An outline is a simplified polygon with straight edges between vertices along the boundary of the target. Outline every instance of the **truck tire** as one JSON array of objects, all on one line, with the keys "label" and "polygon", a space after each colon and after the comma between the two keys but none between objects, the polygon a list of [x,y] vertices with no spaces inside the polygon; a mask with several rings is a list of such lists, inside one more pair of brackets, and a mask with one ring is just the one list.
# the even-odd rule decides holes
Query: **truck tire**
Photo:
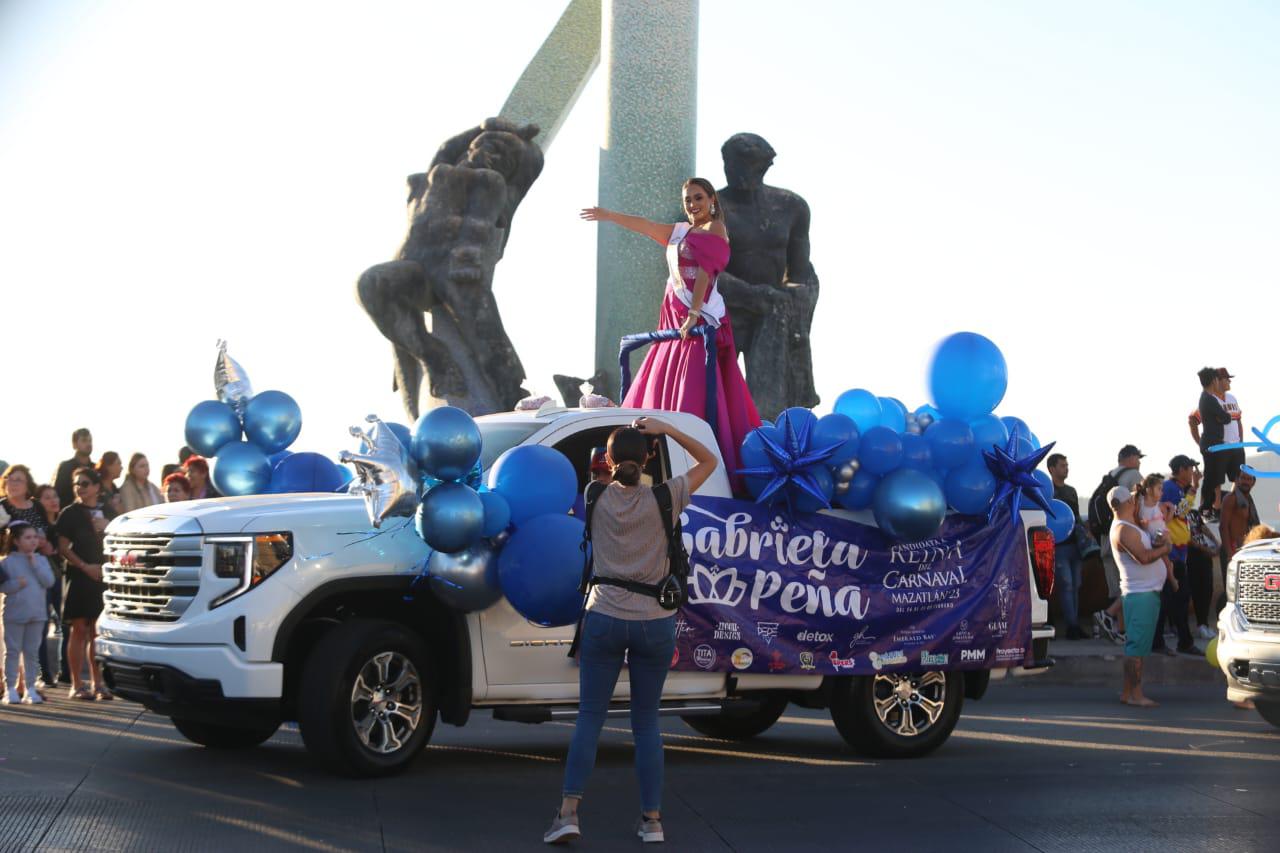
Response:
[{"label": "truck tire", "polygon": [[236,727],[180,718],[171,718],[173,725],[187,739],[197,744],[214,749],[242,749],[258,746],[273,736],[279,727],[280,722],[264,723],[249,727]]},{"label": "truck tire", "polygon": [[880,758],[910,758],[922,756],[936,749],[949,737],[959,718],[964,698],[964,674],[960,672],[931,672],[921,673],[888,673],[851,679],[848,688],[835,691],[831,704],[831,715],[836,728],[848,744],[860,753]]},{"label": "truck tire", "polygon": [[1276,727],[1280,727],[1280,701],[1265,701],[1254,699],[1255,706],[1259,713],[1267,722]]},{"label": "truck tire", "polygon": [[747,740],[762,733],[775,724],[785,710],[788,704],[785,694],[765,694],[759,697],[761,703],[758,709],[745,714],[724,713],[713,715],[698,715],[682,716],[683,721],[696,731],[711,737],[733,740]]},{"label": "truck tire", "polygon": [[304,664],[298,695],[298,723],[306,747],[323,765],[343,775],[363,777],[390,775],[403,770],[424,748],[435,725],[436,713],[430,657],[421,638],[404,626],[390,621],[357,619],[343,623],[322,636]]}]

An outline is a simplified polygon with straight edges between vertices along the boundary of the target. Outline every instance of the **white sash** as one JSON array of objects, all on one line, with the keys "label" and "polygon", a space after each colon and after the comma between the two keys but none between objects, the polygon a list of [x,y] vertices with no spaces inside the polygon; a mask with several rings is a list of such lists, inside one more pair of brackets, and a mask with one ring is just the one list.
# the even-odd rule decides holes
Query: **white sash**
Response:
[{"label": "white sash", "polygon": [[[688,307],[692,307],[693,293],[685,284],[680,268],[682,260],[679,253],[679,248],[685,237],[691,229],[690,223],[682,222],[674,225],[668,244],[666,253],[669,271],[669,284],[678,298]],[[709,282],[701,311],[703,319],[710,325],[718,328],[721,324],[726,312],[724,300],[716,287],[716,279],[712,278]]]}]

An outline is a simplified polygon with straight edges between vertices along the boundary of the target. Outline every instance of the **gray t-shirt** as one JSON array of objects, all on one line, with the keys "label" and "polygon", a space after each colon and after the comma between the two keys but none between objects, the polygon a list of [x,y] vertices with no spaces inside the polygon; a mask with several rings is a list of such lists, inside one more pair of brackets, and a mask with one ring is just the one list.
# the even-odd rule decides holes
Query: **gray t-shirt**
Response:
[{"label": "gray t-shirt", "polygon": [[[659,584],[668,574],[667,541],[652,488],[644,484],[628,487],[615,482],[605,489],[596,502],[592,519],[592,541],[595,576],[619,578],[654,585]],[[586,606],[587,610],[626,620],[650,620],[673,616],[674,612],[662,608],[654,597],[607,585],[593,585]],[[673,523],[690,501],[689,482],[684,474],[667,481],[672,503]]]}]

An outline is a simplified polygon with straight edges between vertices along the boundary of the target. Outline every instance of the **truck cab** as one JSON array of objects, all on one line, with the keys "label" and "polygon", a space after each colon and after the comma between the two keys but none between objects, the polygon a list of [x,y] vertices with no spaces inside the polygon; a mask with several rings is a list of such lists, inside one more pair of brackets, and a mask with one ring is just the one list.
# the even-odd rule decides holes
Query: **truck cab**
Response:
[{"label": "truck cab", "polygon": [[[209,747],[248,747],[266,741],[284,721],[297,721],[308,750],[335,771],[353,775],[381,775],[402,769],[425,746],[437,721],[464,726],[473,710],[489,711],[498,719],[532,723],[575,717],[578,694],[577,664],[567,656],[575,626],[541,627],[521,617],[504,598],[482,612],[463,614],[443,606],[425,587],[411,588],[429,552],[409,518],[394,518],[373,529],[361,498],[342,494],[290,494],[209,500],[149,507],[116,518],[106,531],[105,608],[95,649],[110,689],[167,717],[190,740]],[[672,671],[666,681],[661,712],[681,716],[697,730],[717,737],[746,738],[768,729],[790,703],[830,710],[840,734],[858,750],[883,756],[921,756],[947,740],[965,698],[981,698],[991,672],[898,673],[869,677]],[[664,418],[709,447],[717,447],[709,426],[699,418],[677,413],[610,408],[578,410],[546,408],[477,418],[484,442],[482,462],[486,470],[506,449],[526,443],[553,447],[570,459],[584,488],[592,448],[605,445],[610,432],[644,414]],[[1031,570],[1033,643],[1037,665],[1046,665],[1053,548],[1032,546],[1044,523],[1041,512],[1023,512]],[[928,723],[903,730],[876,712],[875,693],[887,679],[911,679]],[[647,471],[656,484],[690,469],[692,461],[679,445],[663,436]],[[722,464],[697,494],[731,498],[728,475]],[[615,693],[616,713],[626,714],[629,686],[625,670]],[[875,524],[870,514],[831,510],[866,524]]]}]

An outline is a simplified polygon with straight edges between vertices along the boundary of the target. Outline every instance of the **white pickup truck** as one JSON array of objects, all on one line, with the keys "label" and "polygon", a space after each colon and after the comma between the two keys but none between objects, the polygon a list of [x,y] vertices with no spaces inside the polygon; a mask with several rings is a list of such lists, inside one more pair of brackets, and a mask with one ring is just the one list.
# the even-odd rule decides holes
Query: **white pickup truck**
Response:
[{"label": "white pickup truck", "polygon": [[1232,701],[1252,700],[1261,716],[1273,725],[1280,728],[1280,538],[1252,542],[1241,549],[1230,560],[1225,581],[1226,604],[1218,618],[1217,660],[1226,677],[1228,699]]},{"label": "white pickup truck", "polygon": [[[350,775],[379,775],[401,770],[426,744],[438,719],[461,727],[474,710],[488,710],[498,719],[533,723],[576,716],[578,670],[566,655],[574,627],[540,627],[521,617],[504,599],[480,613],[462,614],[444,607],[425,590],[406,596],[428,550],[406,518],[389,519],[380,530],[371,527],[362,498],[344,495],[293,494],[210,500],[148,507],[119,517],[106,530],[105,608],[96,650],[111,690],[168,717],[189,740],[210,747],[250,747],[267,740],[284,721],[297,721],[308,750],[331,768]],[[882,756],[921,756],[946,741],[959,716],[964,698],[981,698],[991,672],[892,673],[867,677],[672,671],[666,682],[661,711],[681,716],[698,731],[717,737],[746,738],[767,730],[791,702],[807,708],[829,708],[840,734],[857,749]],[[591,448],[604,445],[611,430],[647,413],[666,418],[710,447],[717,446],[706,422],[687,415],[619,409],[544,410],[479,417],[486,468],[509,447],[527,443],[551,446],[573,461],[584,486]],[[1047,597],[1053,580],[1052,547],[1027,555],[1031,570],[1033,645],[1036,666],[1047,666]],[[691,467],[686,451],[664,437],[648,472],[659,482]],[[729,480],[722,465],[698,494],[731,497]],[[629,686],[624,672],[611,713],[626,715]],[[1044,514],[1024,512],[1028,544]],[[917,712],[905,716],[876,710],[909,701]],[[871,525],[869,512],[848,515]]]}]

